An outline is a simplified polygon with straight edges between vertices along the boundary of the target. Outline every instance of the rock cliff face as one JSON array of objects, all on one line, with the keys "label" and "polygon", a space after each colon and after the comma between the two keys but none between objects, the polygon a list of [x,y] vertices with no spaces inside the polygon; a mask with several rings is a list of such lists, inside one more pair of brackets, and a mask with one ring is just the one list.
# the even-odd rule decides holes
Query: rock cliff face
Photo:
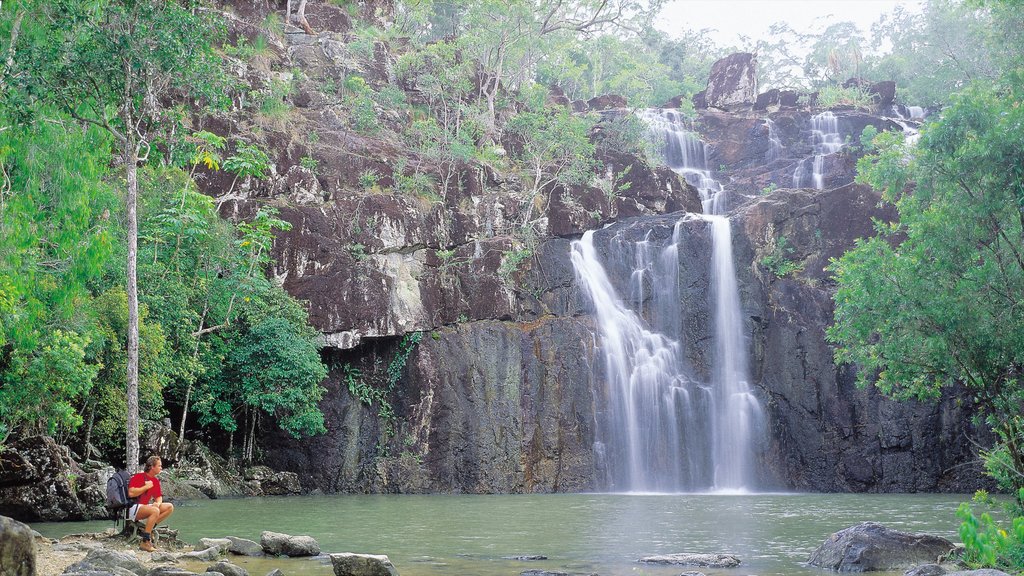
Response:
[{"label": "rock cliff face", "polygon": [[[261,125],[261,143],[271,150],[274,176],[267,182],[242,181],[231,198],[221,198],[225,216],[246,216],[260,203],[273,202],[294,228],[276,238],[274,274],[293,295],[309,302],[311,322],[324,334],[324,358],[332,366],[323,403],[328,434],[298,441],[266,429],[265,463],[297,474],[304,487],[333,491],[412,492],[541,492],[601,489],[605,470],[594,446],[608,401],[600,345],[570,262],[570,242],[585,231],[612,225],[596,237],[598,247],[620,229],[660,230],[701,207],[696,190],[678,174],[620,150],[600,150],[608,175],[623,175],[625,181],[603,186],[546,189],[539,237],[525,243],[511,234],[524,205],[521,181],[482,165],[458,165],[452,185],[430,198],[388,192],[401,151],[394,144],[366,137],[345,127],[343,102],[317,88],[355,72],[373,86],[388,79],[395,59],[387,45],[376,45],[372,54],[352,52],[344,43],[349,17],[329,4],[311,3],[307,16],[317,35],[290,34],[269,58],[271,70],[301,69],[288,126]],[[734,247],[755,394],[766,410],[768,434],[760,443],[758,468],[768,488],[869,491],[971,490],[977,471],[961,464],[970,460],[968,411],[952,398],[933,405],[890,402],[873,390],[856,390],[852,368],[835,366],[823,330],[832,321],[831,287],[825,265],[871,231],[871,217],[890,218],[872,191],[852,184],[862,128],[896,129],[894,122],[866,111],[832,110],[841,151],[822,154],[812,111],[791,93],[757,95],[754,57],[740,55],[719,65],[692,126],[709,145],[708,169],[724,185],[732,211]],[[697,373],[710,369],[707,302],[709,237],[703,222],[695,222],[679,255],[688,358]],[[784,235],[804,269],[780,279],[760,263]],[[227,136],[246,129],[236,118],[207,118],[201,126]],[[263,3],[232,2],[239,20],[261,21],[267,10]],[[624,114],[612,96],[577,107],[599,110],[607,122]],[[389,406],[367,406],[357,398],[366,385],[386,389]],[[205,191],[219,198],[230,185],[222,174],[204,174]],[[809,170],[821,155],[821,190],[813,190]],[[389,3],[365,3],[376,17],[386,17]],[[358,180],[371,170],[382,176],[371,188]],[[423,336],[407,356],[403,351],[412,332]],[[306,155],[319,160],[315,173],[299,163]],[[250,26],[237,24],[231,34],[251,36]],[[247,78],[267,73],[246,68]]]}]

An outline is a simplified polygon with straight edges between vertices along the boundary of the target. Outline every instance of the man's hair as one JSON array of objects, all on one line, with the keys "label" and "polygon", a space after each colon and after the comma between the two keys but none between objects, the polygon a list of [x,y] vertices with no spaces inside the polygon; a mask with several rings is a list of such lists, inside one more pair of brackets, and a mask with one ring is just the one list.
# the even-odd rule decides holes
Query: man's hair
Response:
[{"label": "man's hair", "polygon": [[162,460],[159,456],[154,455],[147,458],[144,468],[144,471],[148,472],[152,468],[159,462]]}]

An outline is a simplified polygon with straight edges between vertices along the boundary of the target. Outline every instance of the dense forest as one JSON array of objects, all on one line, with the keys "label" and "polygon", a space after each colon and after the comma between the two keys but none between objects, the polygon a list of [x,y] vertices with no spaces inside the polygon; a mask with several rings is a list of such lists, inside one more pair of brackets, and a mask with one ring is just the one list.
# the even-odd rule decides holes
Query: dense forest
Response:
[{"label": "dense forest", "polygon": [[[429,207],[468,184],[459,176],[467,164],[515,176],[520,186],[505,192],[518,209],[504,224],[514,243],[502,262],[505,282],[537,246],[553,185],[595,184],[613,197],[626,174],[608,173],[599,160],[601,150],[647,151],[644,123],[633,114],[612,120],[560,104],[617,94],[630,110],[668,105],[694,115],[691,97],[704,88],[713,61],[738,50],[756,53],[761,87],[815,93],[817,107],[870,105],[869,83],[896,80],[900,103],[934,110],[915,143],[896,132],[864,133],[857,180],[879,190],[899,215],[833,263],[836,314],[827,336],[836,346],[836,361],[856,365],[860,382],[900,399],[934,399],[945,389],[962,385],[996,439],[980,456],[1001,490],[1017,495],[1014,523],[1008,533],[964,507],[962,536],[977,564],[1021,567],[1024,557],[1024,243],[1024,5],[1014,0],[978,2],[931,0],[919,11],[901,9],[881,19],[866,36],[850,23],[833,24],[817,35],[776,24],[769,39],[745,39],[742,46],[717,46],[704,31],[658,32],[652,24],[663,3],[589,0],[364,2],[329,0],[351,23],[344,42],[350,58],[373,63],[385,46],[394,60],[386,74],[318,75],[315,70],[272,68],[287,36],[313,33],[304,1],[275,7],[256,29],[238,33],[233,3],[149,0],[24,0],[0,4],[0,447],[18,437],[48,434],[83,457],[137,463],[140,422],[169,420],[183,438],[201,439],[229,459],[259,462],[263,424],[270,423],[296,438],[325,432],[320,407],[328,370],[343,370],[350,394],[377,410],[383,422],[395,418],[389,399],[419,332],[402,339],[393,362],[372,374],[321,351],[322,337],[309,321],[307,308],[270,273],[275,235],[290,228],[273,200],[241,213],[224,208],[242,191],[285,171],[267,134],[299,122],[293,112],[295,94],[311,92],[338,106],[352,139],[388,147],[397,159],[386,169],[365,169],[345,180],[354,194],[395,194]],[[312,175],[326,171],[325,159],[303,154],[297,164]],[[298,126],[308,144],[321,138],[315,127]],[[438,250],[441,265],[458,260],[455,250]],[[346,247],[356,261],[364,255],[365,245]],[[229,136],[211,127],[242,125]]]}]

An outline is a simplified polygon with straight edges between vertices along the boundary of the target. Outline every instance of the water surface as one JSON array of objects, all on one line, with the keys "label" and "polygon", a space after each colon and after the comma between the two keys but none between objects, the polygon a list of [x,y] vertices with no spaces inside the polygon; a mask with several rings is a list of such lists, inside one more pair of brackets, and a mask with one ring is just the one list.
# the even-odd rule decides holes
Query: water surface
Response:
[{"label": "water surface", "polygon": [[[262,530],[315,536],[324,552],[387,553],[403,576],[458,574],[517,576],[523,570],[538,569],[584,574],[670,576],[693,568],[648,566],[636,563],[641,556],[672,553],[732,553],[743,561],[737,569],[698,569],[709,576],[822,576],[832,573],[804,566],[809,553],[831,533],[863,521],[877,521],[897,530],[932,533],[957,542],[955,508],[968,496],[954,495],[758,494],[752,495],[717,495],[557,494],[549,495],[339,495],[180,502],[169,526],[179,530],[179,539],[193,544],[200,538],[233,535],[258,541]],[[110,528],[113,522],[37,523],[32,527],[49,537]],[[290,576],[332,574],[324,560],[292,560],[281,568]],[[231,558],[258,576],[281,564],[280,560],[255,561]],[[526,562],[502,558],[506,556],[544,554],[549,560]]]}]

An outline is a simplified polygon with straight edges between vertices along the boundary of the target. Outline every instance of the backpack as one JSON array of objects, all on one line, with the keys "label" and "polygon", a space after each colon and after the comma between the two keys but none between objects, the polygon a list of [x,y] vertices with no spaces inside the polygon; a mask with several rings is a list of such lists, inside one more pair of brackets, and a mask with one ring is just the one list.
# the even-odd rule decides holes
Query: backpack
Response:
[{"label": "backpack", "polygon": [[112,511],[118,511],[122,509],[127,508],[135,504],[135,499],[129,497],[128,492],[128,486],[131,476],[126,470],[117,470],[107,481],[105,506]]}]

